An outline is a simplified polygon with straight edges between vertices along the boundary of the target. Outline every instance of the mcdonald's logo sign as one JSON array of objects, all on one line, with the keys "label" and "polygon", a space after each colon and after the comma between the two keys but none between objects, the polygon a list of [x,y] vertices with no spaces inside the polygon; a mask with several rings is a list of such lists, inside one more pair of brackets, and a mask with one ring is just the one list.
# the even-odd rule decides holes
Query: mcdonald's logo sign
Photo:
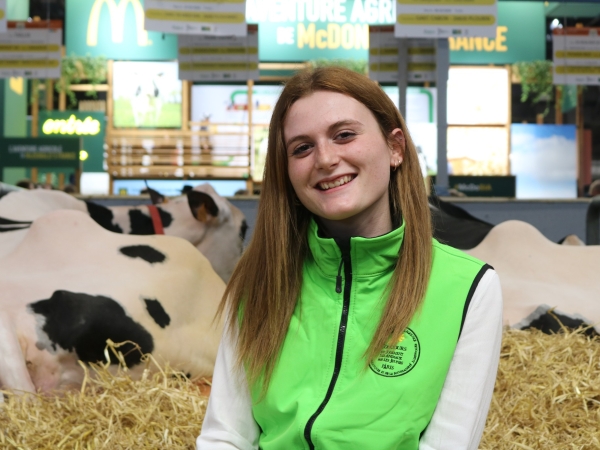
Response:
[{"label": "mcdonald's logo sign", "polygon": [[99,26],[101,12],[105,4],[107,7],[110,19],[112,42],[116,44],[122,43],[124,35],[127,8],[130,4],[135,16],[137,39],[138,46],[144,47],[151,44],[148,38],[148,33],[144,28],[144,22],[145,18],[143,6],[139,0],[95,0],[90,12],[88,23],[86,44],[90,47],[94,47],[98,45]]}]

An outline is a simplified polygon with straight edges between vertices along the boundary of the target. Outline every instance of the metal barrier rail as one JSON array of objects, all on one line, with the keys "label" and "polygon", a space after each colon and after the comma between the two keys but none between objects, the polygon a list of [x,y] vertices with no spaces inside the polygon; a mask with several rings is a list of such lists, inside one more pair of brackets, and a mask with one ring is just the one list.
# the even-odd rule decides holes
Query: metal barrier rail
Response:
[{"label": "metal barrier rail", "polygon": [[592,199],[588,207],[586,218],[586,245],[600,245],[600,196],[596,196],[592,198]]}]

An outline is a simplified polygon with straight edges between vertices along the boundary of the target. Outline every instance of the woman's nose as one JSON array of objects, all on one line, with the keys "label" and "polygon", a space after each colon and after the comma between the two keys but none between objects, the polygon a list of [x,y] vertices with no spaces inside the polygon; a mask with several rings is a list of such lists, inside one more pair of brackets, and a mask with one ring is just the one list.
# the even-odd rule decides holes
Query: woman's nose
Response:
[{"label": "woman's nose", "polygon": [[329,143],[324,143],[319,145],[316,152],[315,167],[319,169],[328,169],[338,164],[340,159],[337,150],[334,146]]}]

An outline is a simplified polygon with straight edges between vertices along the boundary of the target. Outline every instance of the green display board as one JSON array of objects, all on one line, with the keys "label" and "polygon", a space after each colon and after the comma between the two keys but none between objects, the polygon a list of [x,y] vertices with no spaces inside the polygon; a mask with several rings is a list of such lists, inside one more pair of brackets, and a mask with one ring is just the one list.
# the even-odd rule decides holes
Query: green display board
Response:
[{"label": "green display board", "polygon": [[68,55],[74,54],[79,55],[103,56],[109,59],[122,60],[168,60],[177,58],[177,39],[175,35],[144,31],[144,24],[145,17],[143,6],[145,0],[66,0],[66,51]]},{"label": "green display board", "polygon": [[395,2],[388,0],[334,0],[327,2],[316,0],[277,2],[270,0],[247,0],[247,22],[259,24],[259,56],[261,61],[303,61],[317,59],[368,59],[369,33],[368,24],[390,24],[394,22]]},{"label": "green display board", "polygon": [[39,136],[52,138],[74,136],[81,137],[82,146],[81,150],[82,172],[103,172],[105,128],[106,126],[104,113],[98,112],[62,111],[41,111],[39,118]]},{"label": "green display board", "polygon": [[66,179],[80,169],[79,151],[81,147],[80,138],[71,137],[67,138],[0,138],[0,181],[13,183],[22,178],[30,178],[30,168],[38,168],[39,177],[46,173],[52,173],[54,183],[58,173],[64,173]]},{"label": "green display board", "polygon": [[[383,0],[295,0],[284,1],[264,0],[247,0],[247,22],[259,24],[259,55],[261,61],[286,62],[339,58],[348,59],[368,59],[368,24],[377,25],[394,23],[395,1]],[[452,41],[451,64],[502,64],[540,59],[545,59],[545,20],[543,3],[531,1],[508,1],[498,3],[498,21],[497,36],[492,39],[462,38]]]},{"label": "green display board", "polygon": [[545,18],[543,2],[519,1],[498,2],[498,26],[495,38],[474,38],[468,37],[450,38],[450,64],[509,64],[520,61],[545,60]]},{"label": "green display board", "polygon": [[[262,62],[289,62],[319,59],[355,59],[368,60],[368,25],[394,24],[395,0],[247,0],[247,22],[259,24],[259,57]],[[177,39],[175,35],[144,31],[143,0],[66,0],[66,44],[67,54],[102,56],[119,60],[171,60],[177,58]],[[543,2],[529,1],[504,1],[498,3],[498,27],[496,38],[459,38],[451,40],[451,64],[506,64],[518,61],[545,59],[545,19]]]},{"label": "green display board", "polygon": [[[449,175],[449,188],[454,189],[464,194],[469,197],[502,197],[515,198],[516,194],[516,176],[457,176]],[[434,175],[432,178],[433,184],[437,181]]]}]

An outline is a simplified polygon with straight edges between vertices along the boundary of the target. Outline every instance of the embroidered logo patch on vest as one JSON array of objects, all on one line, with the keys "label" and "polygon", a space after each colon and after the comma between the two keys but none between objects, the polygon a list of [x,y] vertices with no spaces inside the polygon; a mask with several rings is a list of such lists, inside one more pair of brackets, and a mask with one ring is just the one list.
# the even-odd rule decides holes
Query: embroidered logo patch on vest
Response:
[{"label": "embroidered logo patch on vest", "polygon": [[420,343],[414,331],[407,327],[405,331],[401,336],[396,346],[386,345],[377,359],[368,366],[379,375],[386,377],[395,377],[404,375],[413,369],[420,357]]}]

